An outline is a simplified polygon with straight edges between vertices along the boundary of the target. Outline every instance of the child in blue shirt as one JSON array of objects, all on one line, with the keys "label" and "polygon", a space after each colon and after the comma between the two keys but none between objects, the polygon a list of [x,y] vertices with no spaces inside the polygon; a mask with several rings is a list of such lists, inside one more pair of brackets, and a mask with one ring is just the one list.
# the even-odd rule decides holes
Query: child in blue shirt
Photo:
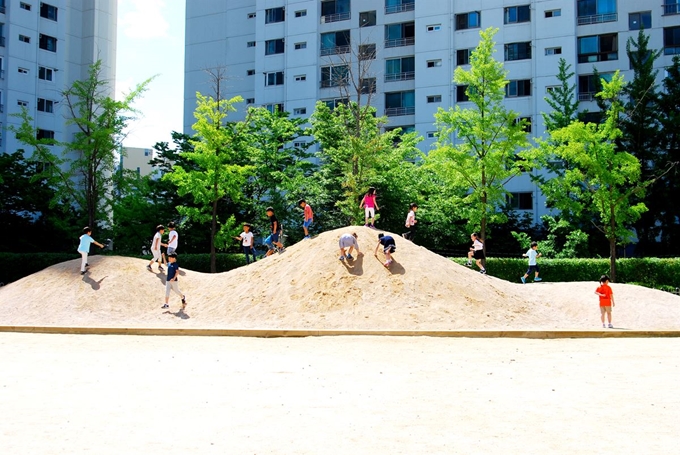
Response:
[{"label": "child in blue shirt", "polygon": [[534,282],[543,280],[539,276],[540,269],[537,263],[537,259],[542,254],[537,252],[537,242],[531,242],[531,246],[527,253],[523,254],[523,257],[528,257],[528,270],[521,278],[522,283],[526,283],[527,278],[533,271],[534,275]]},{"label": "child in blue shirt", "polygon": [[82,229],[84,234],[79,237],[80,242],[77,250],[81,255],[82,259],[81,264],[81,275],[84,275],[86,272],[86,268],[89,264],[88,263],[88,256],[90,249],[90,245],[94,244],[100,247],[100,248],[104,248],[104,245],[95,241],[91,236],[92,229],[89,226]]},{"label": "child in blue shirt", "polygon": [[177,259],[177,254],[173,253],[168,255],[168,261],[169,261],[166,279],[166,285],[165,304],[161,307],[164,309],[170,308],[168,304],[171,290],[181,297],[182,307],[183,311],[186,307],[186,301],[185,296],[180,290],[178,285],[179,267],[176,261]]}]

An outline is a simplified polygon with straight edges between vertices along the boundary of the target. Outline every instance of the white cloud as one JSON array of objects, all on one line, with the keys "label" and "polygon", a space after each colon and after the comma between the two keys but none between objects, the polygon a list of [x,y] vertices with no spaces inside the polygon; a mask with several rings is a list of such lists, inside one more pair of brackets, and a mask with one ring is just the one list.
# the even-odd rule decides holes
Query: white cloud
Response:
[{"label": "white cloud", "polygon": [[122,14],[122,18],[119,25],[125,35],[130,38],[141,39],[162,38],[168,36],[169,27],[169,23],[163,16],[163,11],[166,10],[166,4],[164,0],[135,0],[123,2],[119,5],[122,9],[130,9]]}]

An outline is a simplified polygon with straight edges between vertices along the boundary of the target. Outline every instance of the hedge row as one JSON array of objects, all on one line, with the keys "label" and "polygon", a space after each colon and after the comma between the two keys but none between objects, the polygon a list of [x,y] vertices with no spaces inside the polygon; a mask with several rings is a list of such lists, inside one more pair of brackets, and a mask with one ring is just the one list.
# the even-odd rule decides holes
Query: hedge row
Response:
[{"label": "hedge row", "polygon": [[[680,258],[626,258],[617,260],[617,282],[626,283],[633,283],[649,287],[666,289],[680,287]],[[546,259],[540,258],[538,262],[540,269],[540,276],[546,281],[558,281],[562,282],[579,281],[598,281],[601,275],[610,273],[610,259]],[[527,259],[513,258],[492,258],[487,258],[486,265],[489,274],[508,281],[517,282],[523,274],[527,271],[528,265]],[[459,258],[453,258],[454,262],[461,264],[466,263],[465,259]]]}]

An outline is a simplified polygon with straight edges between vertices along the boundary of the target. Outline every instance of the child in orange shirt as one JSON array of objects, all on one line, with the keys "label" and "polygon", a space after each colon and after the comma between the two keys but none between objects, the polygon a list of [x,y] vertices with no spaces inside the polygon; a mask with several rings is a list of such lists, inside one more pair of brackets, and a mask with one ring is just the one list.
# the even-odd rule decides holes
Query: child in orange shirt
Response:
[{"label": "child in orange shirt", "polygon": [[614,328],[612,324],[612,307],[615,306],[613,292],[609,284],[609,277],[603,274],[600,280],[600,285],[595,292],[599,297],[601,318],[603,328],[607,327],[605,324],[605,313],[607,316],[609,328]]}]

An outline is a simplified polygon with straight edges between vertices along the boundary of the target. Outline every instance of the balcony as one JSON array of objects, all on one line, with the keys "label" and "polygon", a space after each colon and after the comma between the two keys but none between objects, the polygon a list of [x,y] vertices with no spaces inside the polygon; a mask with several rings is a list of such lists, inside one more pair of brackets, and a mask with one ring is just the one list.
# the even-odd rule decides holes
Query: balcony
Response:
[{"label": "balcony", "polygon": [[595,99],[596,92],[584,92],[578,94],[578,101],[581,102],[594,101]]},{"label": "balcony", "polygon": [[586,25],[602,23],[607,22],[614,22],[618,20],[618,13],[610,13],[608,14],[601,14],[585,16],[578,17],[578,25]]},{"label": "balcony", "polygon": [[589,63],[618,60],[618,52],[599,52],[601,53],[589,54],[579,54],[577,58],[578,63]]},{"label": "balcony", "polygon": [[385,40],[385,48],[390,48],[406,46],[413,45],[415,44],[415,37],[408,37],[410,38],[405,38]]},{"label": "balcony", "polygon": [[321,48],[320,52],[320,56],[336,55],[341,54],[345,54],[350,52],[351,47],[350,45],[347,45],[343,46],[337,46],[329,48]]},{"label": "balcony", "polygon": [[389,117],[398,116],[411,115],[415,115],[415,107],[413,106],[411,107],[393,107],[385,109],[385,115]]},{"label": "balcony", "polygon": [[351,13],[349,12],[343,12],[341,13],[331,14],[329,15],[321,16],[321,21],[320,21],[322,24],[336,22],[345,20],[349,20],[351,17]]},{"label": "balcony", "polygon": [[408,71],[410,72],[393,73],[389,73],[385,74],[385,82],[400,81],[409,80],[413,80],[415,76],[415,72],[413,71]]},{"label": "balcony", "polygon": [[395,5],[387,6],[385,8],[385,14],[390,14],[404,12],[409,11],[413,11],[415,6],[415,2],[410,2],[408,3],[403,3],[399,5]]},{"label": "balcony", "polygon": [[5,47],[5,38],[4,36],[0,36],[0,47]]},{"label": "balcony", "polygon": [[0,5],[0,14],[5,14],[6,12],[6,8],[3,4],[1,7]]},{"label": "balcony", "polygon": [[663,15],[675,15],[680,14],[680,3],[673,3],[669,4],[665,4],[663,5],[664,9]]}]

